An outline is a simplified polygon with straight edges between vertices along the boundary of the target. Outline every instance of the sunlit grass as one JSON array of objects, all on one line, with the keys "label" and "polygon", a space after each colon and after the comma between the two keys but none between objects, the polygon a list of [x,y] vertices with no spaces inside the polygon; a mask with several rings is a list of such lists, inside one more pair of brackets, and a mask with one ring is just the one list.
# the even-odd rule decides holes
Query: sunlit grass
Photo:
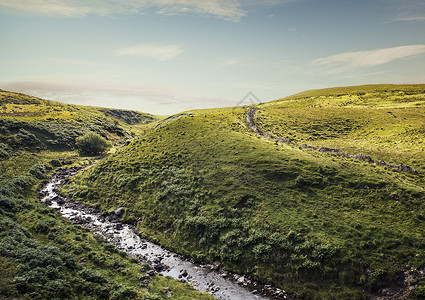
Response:
[{"label": "sunlit grass", "polygon": [[[64,190],[68,195],[109,212],[120,205],[127,208],[125,218],[131,222],[137,222],[141,233],[158,242],[181,253],[200,259],[223,264],[229,269],[250,274],[257,278],[309,298],[362,298],[363,288],[378,289],[391,283],[401,269],[406,265],[420,266],[425,263],[423,214],[424,208],[424,177],[420,174],[397,171],[355,160],[298,148],[260,137],[246,125],[247,107],[194,111],[169,121],[143,136],[96,166],[76,176]],[[339,142],[338,147],[346,147],[356,153],[364,151],[361,142],[349,144],[351,138],[363,139],[367,142],[374,140],[375,128],[380,124],[384,129],[379,138],[386,138],[389,146],[397,136],[401,139],[399,149],[392,147],[386,152],[377,145],[370,154],[389,161],[414,163],[411,152],[418,153],[413,142],[423,121],[421,108],[392,109],[391,121],[387,121],[387,109],[367,108],[360,105],[355,108],[335,107],[324,109],[311,108],[289,99],[258,106],[261,125],[272,133],[296,135],[297,142]],[[410,124],[413,129],[411,138],[404,137]],[[415,167],[419,167],[421,158],[416,157]],[[402,122],[403,118],[411,120],[408,125]],[[390,155],[401,157],[390,161]]]},{"label": "sunlit grass", "polygon": [[365,87],[362,92],[357,92],[350,88],[343,88],[308,92],[276,101],[260,106],[256,116],[258,124],[263,130],[277,136],[288,138],[300,145],[305,143],[317,147],[326,147],[337,148],[351,155],[362,153],[370,156],[375,160],[384,160],[389,163],[396,164],[407,164],[423,172],[425,164],[425,142],[424,138],[425,130],[425,85],[417,86],[390,86],[382,87],[376,91],[367,92]]}]

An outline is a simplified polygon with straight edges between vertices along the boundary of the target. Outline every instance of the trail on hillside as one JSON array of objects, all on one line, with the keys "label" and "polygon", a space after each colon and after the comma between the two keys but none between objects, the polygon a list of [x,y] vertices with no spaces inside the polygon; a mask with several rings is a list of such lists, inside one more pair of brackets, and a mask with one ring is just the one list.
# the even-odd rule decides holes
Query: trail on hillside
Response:
[{"label": "trail on hillside", "polygon": [[254,107],[249,110],[247,114],[247,123],[250,128],[260,136],[279,142],[288,144],[295,147],[299,147],[305,149],[311,149],[311,150],[323,153],[329,153],[349,158],[351,158],[373,164],[384,166],[389,168],[407,172],[418,173],[418,172],[407,165],[397,165],[389,164],[381,159],[377,161],[373,159],[369,156],[361,154],[351,155],[346,153],[339,149],[335,148],[323,147],[323,146],[318,148],[307,144],[298,145],[289,139],[284,138],[280,137],[276,137],[262,130],[256,125],[255,120],[255,115],[259,108]]}]

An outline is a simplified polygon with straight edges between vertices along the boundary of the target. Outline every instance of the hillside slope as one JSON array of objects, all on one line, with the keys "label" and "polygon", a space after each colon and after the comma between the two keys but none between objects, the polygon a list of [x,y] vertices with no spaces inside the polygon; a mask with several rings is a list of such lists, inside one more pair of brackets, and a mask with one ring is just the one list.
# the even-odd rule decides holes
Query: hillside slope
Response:
[{"label": "hillside slope", "polygon": [[[59,167],[82,164],[99,159],[98,157],[83,157],[73,150],[76,136],[91,130],[102,134],[117,146],[123,144],[136,133],[145,129],[127,125],[106,115],[97,108],[69,105],[44,100],[24,95],[0,91],[0,259],[0,299],[165,299],[171,292],[174,299],[213,299],[210,295],[198,292],[191,287],[167,277],[159,276],[150,277],[149,283],[144,280],[147,269],[142,269],[137,260],[129,258],[126,254],[84,228],[72,224],[58,212],[39,202],[37,191]],[[120,111],[121,114],[140,117],[143,113]],[[157,117],[147,116],[147,120],[151,121]]]},{"label": "hillside slope", "polygon": [[[179,252],[203,260],[219,263],[229,269],[247,274],[308,299],[362,299],[367,296],[398,297],[409,294],[411,298],[424,296],[425,231],[425,182],[422,173],[402,171],[343,157],[300,148],[259,136],[247,123],[249,107],[195,111],[172,118],[97,165],[76,176],[64,190],[71,197],[106,211],[125,206],[125,220],[137,224],[141,234]],[[352,87],[348,89],[312,92],[257,106],[259,125],[273,134],[291,137],[298,142],[318,143],[343,149],[354,154],[363,153],[398,164],[407,163],[422,171],[424,141],[422,140],[424,91],[423,85],[408,86],[390,86]],[[391,126],[383,131],[394,134],[381,143],[389,146],[384,152],[381,146],[373,146],[376,127]],[[347,99],[356,99],[358,92],[371,95],[366,106],[359,102],[352,108],[346,104]],[[388,108],[402,122],[389,120]],[[353,136],[363,139],[364,143],[349,143]],[[339,103],[350,111],[331,105],[332,101]],[[394,98],[385,95],[405,92]],[[329,108],[317,110],[315,105]],[[399,148],[391,146],[396,141]]]},{"label": "hillside slope", "polygon": [[268,132],[277,137],[282,137],[289,140],[298,145],[306,144],[318,148],[322,147],[337,148],[352,155],[361,153],[377,160],[383,160],[390,164],[407,165],[424,173],[425,161],[424,136],[425,132],[425,85],[373,85],[368,86],[337,88],[309,91],[259,106],[256,118],[256,123],[264,132]]},{"label": "hillside slope", "polygon": [[95,132],[114,142],[130,140],[141,130],[137,127],[129,125],[153,123],[161,118],[143,113],[130,111],[81,106],[51,101],[16,93],[0,90],[0,155],[6,155],[7,149],[6,144],[15,149],[39,150],[73,150],[75,145],[75,138],[91,131]]}]

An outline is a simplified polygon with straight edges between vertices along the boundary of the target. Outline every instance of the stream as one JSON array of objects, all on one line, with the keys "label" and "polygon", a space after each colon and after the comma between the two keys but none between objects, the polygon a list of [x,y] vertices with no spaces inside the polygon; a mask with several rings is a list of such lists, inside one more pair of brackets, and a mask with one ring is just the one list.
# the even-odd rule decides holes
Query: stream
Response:
[{"label": "stream", "polygon": [[75,224],[78,224],[101,236],[121,250],[126,252],[130,256],[136,258],[142,263],[148,263],[151,267],[146,276],[153,276],[156,272],[190,284],[197,290],[210,293],[219,299],[287,299],[292,298],[285,291],[250,280],[248,277],[228,272],[214,265],[196,263],[165,249],[160,246],[138,236],[134,226],[119,222],[120,210],[110,215],[106,215],[82,204],[60,196],[58,189],[65,183],[66,179],[76,174],[82,168],[75,167],[67,169],[60,169],[40,192],[40,200],[54,209],[59,210],[61,214]]}]

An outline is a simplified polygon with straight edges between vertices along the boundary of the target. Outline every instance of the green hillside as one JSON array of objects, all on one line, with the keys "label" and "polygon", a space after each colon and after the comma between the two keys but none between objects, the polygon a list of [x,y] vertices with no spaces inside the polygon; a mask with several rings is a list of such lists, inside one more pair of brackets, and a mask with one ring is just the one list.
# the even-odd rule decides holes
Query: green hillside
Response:
[{"label": "green hillside", "polygon": [[[201,260],[219,263],[229,269],[247,274],[308,299],[361,299],[374,296],[419,298],[425,296],[425,279],[422,271],[425,264],[425,202],[425,180],[422,174],[424,158],[424,85],[399,86],[385,85],[329,89],[302,93],[291,97],[257,106],[256,120],[259,128],[273,136],[291,138],[295,143],[339,148],[348,153],[370,155],[375,161],[382,160],[394,164],[407,164],[419,172],[403,172],[392,168],[278,142],[255,133],[246,121],[250,107],[192,111],[170,119],[98,164],[76,176],[63,190],[67,195],[90,204],[101,210],[110,211],[121,206],[126,208],[125,219],[136,224],[141,233],[169,248]],[[410,289],[402,285],[405,279]]]},{"label": "green hillside", "polygon": [[156,121],[157,117],[135,112],[119,111],[118,120],[107,115],[108,109],[102,109],[64,104],[40,99],[24,95],[1,91],[0,98],[0,299],[165,299],[171,292],[174,299],[212,299],[212,296],[198,292],[188,285],[176,281],[168,277],[154,276],[147,282],[141,280],[146,274],[137,261],[82,227],[73,225],[54,210],[39,202],[37,191],[54,173],[57,168],[92,163],[103,157],[82,157],[74,150],[76,137],[90,131],[94,131],[108,139],[116,149],[127,143],[137,134],[146,130],[142,125],[130,126],[120,120],[125,116],[139,119],[138,123],[146,123]]},{"label": "green hillside", "polygon": [[111,141],[122,143],[130,140],[141,131],[140,127],[129,125],[146,124],[158,121],[160,117],[138,112],[92,107],[81,106],[45,100],[21,94],[7,92],[0,90],[0,155],[6,155],[8,145],[15,149],[38,150],[71,150],[75,148],[75,138],[91,131],[97,133]]},{"label": "green hillside", "polygon": [[349,154],[362,154],[370,156],[376,160],[383,160],[391,164],[404,164],[423,172],[425,165],[425,85],[403,86],[382,85],[372,86],[351,87],[309,91],[262,105],[259,109],[256,119],[257,124],[264,132],[268,132],[275,136],[289,139],[298,145],[307,144],[317,148],[322,147],[338,148]]}]

